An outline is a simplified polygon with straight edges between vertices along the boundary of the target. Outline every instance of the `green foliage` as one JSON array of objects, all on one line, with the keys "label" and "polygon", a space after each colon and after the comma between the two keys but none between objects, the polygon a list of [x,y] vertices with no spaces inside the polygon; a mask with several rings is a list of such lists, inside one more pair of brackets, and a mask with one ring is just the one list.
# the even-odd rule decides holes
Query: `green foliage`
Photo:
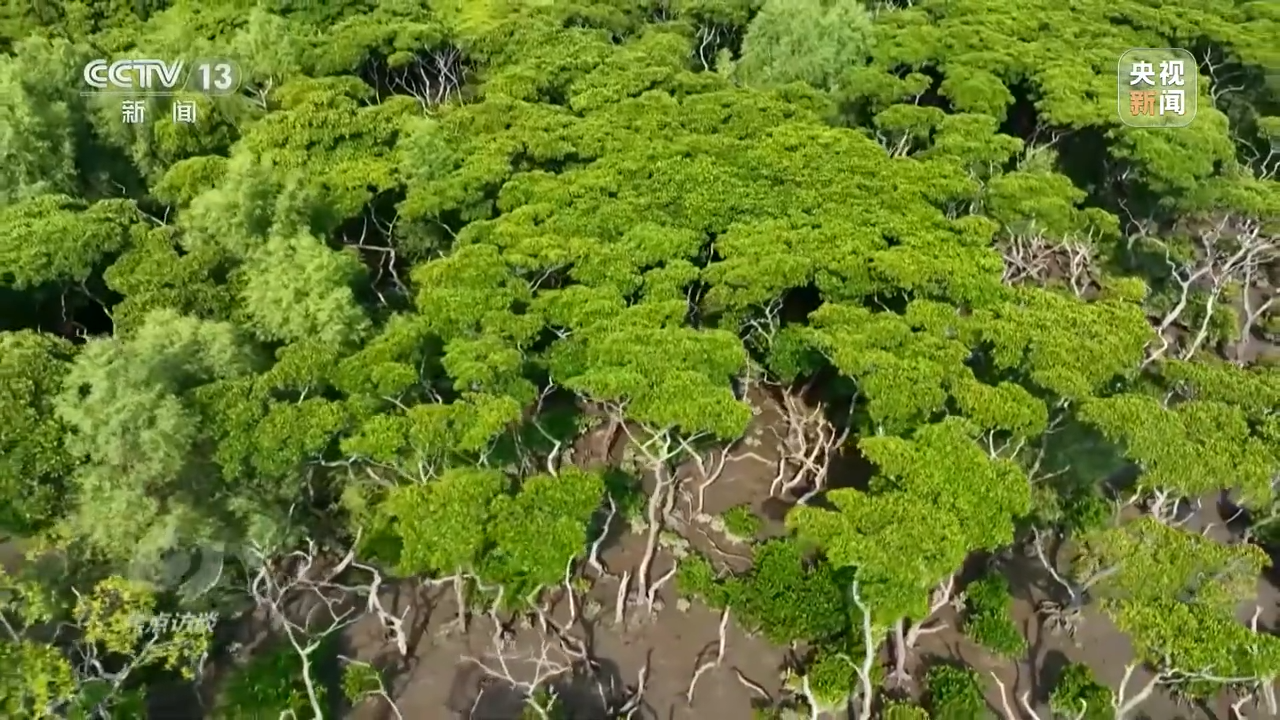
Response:
[{"label": "green foliage", "polygon": [[[64,593],[54,583],[29,567],[15,576],[0,571],[0,612],[4,612],[6,633],[0,651],[6,661],[0,673],[0,707],[15,717],[87,717],[99,714],[135,715],[144,712],[146,690],[138,678],[163,673],[190,681],[211,647],[211,634],[203,627],[151,627],[137,619],[154,617],[159,609],[157,596],[146,586],[118,576],[108,576],[84,585],[82,593]],[[113,657],[132,669],[133,677],[122,676],[115,682],[94,674],[92,668],[72,667],[70,657]],[[74,636],[57,645],[45,641],[49,622],[59,622]]]},{"label": "green foliage", "polygon": [[[628,521],[646,504],[639,478],[619,479],[647,452],[646,472],[673,473],[690,452],[773,444],[776,417],[760,398],[803,388],[828,411],[849,401],[851,427],[827,413],[874,469],[869,484],[836,482],[787,518],[797,537],[751,544],[755,566],[728,576],[697,555],[683,559],[677,583],[770,639],[819,648],[807,678],[826,704],[846,696],[862,633],[846,594],[854,577],[880,632],[898,620],[921,621],[930,591],[976,552],[1001,552],[1032,527],[1068,531],[1076,581],[1117,566],[1087,593],[1130,637],[1141,658],[1176,671],[1274,679],[1280,666],[1273,643],[1234,618],[1265,560],[1261,552],[1112,512],[1110,481],[1130,462],[1147,498],[1201,497],[1228,489],[1264,529],[1280,511],[1270,482],[1280,467],[1277,369],[1235,350],[1245,309],[1235,306],[1266,269],[1210,269],[1224,292],[1212,309],[1202,281],[1167,337],[1180,344],[1207,318],[1205,341],[1193,355],[1174,346],[1158,361],[1152,323],[1178,303],[1163,247],[1190,264],[1207,262],[1193,236],[1219,226],[1274,235],[1280,185],[1259,175],[1275,123],[1276,14],[1268,3],[1027,0],[1016,8],[986,0],[857,3],[846,0],[647,0],[198,3],[187,0],[52,0],[0,8],[0,526],[76,562],[56,583],[93,597],[93,583],[131,565],[136,580],[155,580],[163,557],[195,546],[360,538],[358,556],[410,575],[470,574],[514,604],[555,583],[601,530],[605,494]],[[97,57],[234,58],[245,75],[242,91],[198,102],[196,125],[164,122],[172,98],[146,98],[153,123],[121,124],[117,96],[82,95],[84,62]],[[1196,123],[1174,134],[1114,123],[1115,61],[1129,47],[1205,47],[1233,74],[1231,93],[1203,78]],[[118,716],[136,716],[147,685],[139,674],[124,688],[66,678],[76,639],[31,634],[5,646],[5,716],[32,717],[53,701],[64,715],[106,701]],[[968,629],[1002,652],[1015,652],[1003,587],[973,586]],[[96,606],[97,642],[136,642]],[[754,539],[759,522],[739,507],[722,519],[730,532]],[[108,596],[145,607],[147,587],[115,584]],[[1275,309],[1256,318],[1250,350],[1278,327]],[[290,670],[273,691],[285,702],[298,688]],[[933,700],[965,694],[934,677]],[[76,615],[64,601],[38,622]]]},{"label": "green foliage", "polygon": [[368,326],[368,320],[356,303],[351,284],[362,275],[363,269],[356,258],[344,253],[334,253],[312,237],[281,238],[271,237],[247,267],[242,298],[253,325],[267,340],[284,341],[316,340],[335,347],[350,346]]},{"label": "green foliage", "polygon": [[73,469],[73,459],[63,444],[67,429],[54,412],[54,401],[59,392],[73,354],[72,346],[61,339],[28,331],[0,333],[0,427],[4,428],[0,433],[0,531],[27,534],[56,520],[64,510],[65,477]]},{"label": "green foliage", "polygon": [[748,85],[771,87],[802,81],[821,89],[829,89],[838,83],[844,73],[867,60],[874,36],[871,18],[863,4],[850,0],[766,0],[751,22],[743,39],[741,57],[736,67],[736,76]]},{"label": "green foliage", "polygon": [[[1151,340],[1151,332],[1140,305],[1118,300],[1106,300],[1084,304],[1055,293],[1033,288],[1021,291],[1015,300],[993,308],[991,312],[976,311],[973,324],[983,340],[991,344],[991,358],[996,367],[1003,370],[1025,367],[1030,379],[1038,386],[1064,398],[1076,400],[1092,396],[1117,378],[1132,376],[1140,364],[1145,346]],[[1097,337],[1099,342],[1081,346],[1079,337]]]},{"label": "green foliage", "polygon": [[124,248],[129,238],[127,230],[138,216],[128,202],[116,200],[88,204],[64,195],[38,195],[0,208],[0,268],[0,284],[22,289],[52,282],[82,283],[92,275],[101,261]]},{"label": "green foliage", "polygon": [[[957,571],[969,552],[996,549],[1013,541],[1014,521],[1030,510],[1029,486],[1020,469],[1008,461],[992,460],[971,441],[971,427],[956,418],[920,428],[911,440],[895,437],[869,437],[859,443],[864,455],[880,468],[869,493],[840,489],[827,494],[836,511],[807,506],[796,507],[787,518],[788,525],[820,547],[835,567],[857,567],[864,594],[880,624],[888,626],[902,617],[921,617],[926,613],[929,590]],[[917,532],[918,527],[930,527],[928,535]]]},{"label": "green foliage", "polygon": [[976,672],[964,667],[947,664],[938,664],[928,670],[925,680],[927,703],[931,718],[935,720],[974,720],[988,716],[986,705],[980,681]]},{"label": "green foliage", "polygon": [[307,172],[309,189],[316,190],[339,218],[354,215],[378,192],[394,186],[394,163],[391,153],[396,135],[403,121],[417,106],[410,98],[398,97],[381,104],[361,105],[372,93],[367,85],[352,77],[303,79],[282,86],[275,96],[280,104],[279,110],[268,114],[243,134],[236,150],[267,164],[280,173]]},{"label": "green foliage", "polygon": [[1192,400],[1167,409],[1158,398],[1128,394],[1088,401],[1080,409],[1082,419],[1094,425],[1109,439],[1123,444],[1127,455],[1143,468],[1141,483],[1145,488],[1173,491],[1184,497],[1198,497],[1214,488],[1236,489],[1247,504],[1263,504],[1272,497],[1271,479],[1280,461],[1264,439],[1253,435],[1246,415],[1241,407],[1207,400]]},{"label": "green foliage", "polygon": [[[462,468],[447,470],[440,479],[424,484],[404,485],[393,490],[386,501],[387,511],[394,519],[394,527],[401,540],[400,566],[402,573],[451,575],[460,572],[477,573],[483,583],[503,586],[508,602],[517,603],[536,591],[561,581],[567,563],[586,549],[588,525],[604,494],[604,481],[599,475],[568,467],[557,476],[543,475],[525,479],[513,493],[509,479],[498,471]],[[539,527],[537,543],[529,543],[529,527]]]},{"label": "green foliage", "polygon": [[344,697],[354,706],[369,695],[385,692],[385,686],[381,673],[374,667],[367,663],[357,661],[346,664],[343,668],[342,681],[341,683]]},{"label": "green foliage", "polygon": [[[216,716],[221,720],[255,720],[267,716],[273,717],[283,713],[303,717],[310,717],[312,711],[303,680],[303,665],[300,657],[290,645],[281,645],[254,657],[243,667],[236,670],[219,696]],[[323,699],[325,687],[316,679],[316,689]]]},{"label": "green foliage", "polygon": [[805,678],[814,697],[822,711],[843,708],[855,686],[855,674],[854,666],[848,655],[837,653],[823,647],[818,650],[816,655],[806,668]]},{"label": "green foliage", "polygon": [[0,674],[0,706],[8,717],[39,717],[47,713],[46,709],[68,701],[73,697],[76,690],[74,670],[56,647],[33,641],[9,642],[0,643],[0,659],[4,660]]},{"label": "green foliage", "polygon": [[727,532],[735,537],[747,540],[754,540],[762,525],[760,518],[755,514],[750,505],[739,505],[729,508],[723,515],[723,521]]},{"label": "green foliage", "polygon": [[792,540],[775,539],[756,545],[753,568],[745,574],[719,577],[710,563],[698,554],[681,560],[676,579],[681,593],[699,597],[714,607],[731,607],[740,624],[761,632],[772,641],[783,644],[803,640],[817,641],[834,640],[849,632],[853,611],[846,595],[845,577],[824,561],[808,557],[800,546]]},{"label": "green foliage", "polygon": [[254,368],[254,357],[232,324],[200,321],[167,311],[151,314],[135,334],[126,338],[96,339],[84,347],[70,365],[54,405],[58,419],[69,428],[65,445],[69,453],[81,461],[70,476],[74,501],[66,521],[66,530],[114,560],[138,559],[143,566],[158,560],[162,553],[185,544],[218,536],[227,530],[225,517],[214,503],[216,480],[197,448],[204,431],[201,416],[193,402],[192,391],[206,382],[240,377]]},{"label": "green foliage", "polygon": [[898,702],[893,702],[885,705],[882,711],[882,717],[886,720],[930,720],[930,716],[927,710],[919,706],[913,704]]},{"label": "green foliage", "polygon": [[1070,663],[1064,668],[1053,689],[1050,698],[1050,705],[1055,713],[1066,716],[1079,717],[1083,720],[1113,720],[1115,714],[1113,708],[1113,695],[1110,689],[1096,680],[1092,671],[1088,666],[1081,663]]},{"label": "green foliage", "polygon": [[1027,642],[1012,617],[1012,600],[1008,580],[998,573],[991,573],[965,587],[966,609],[964,620],[964,631],[974,641],[997,654],[1005,657],[1020,658],[1027,648]]},{"label": "green foliage", "polygon": [[1148,517],[1136,520],[1116,528],[1103,529],[1082,537],[1077,570],[1081,575],[1090,575],[1103,569],[1116,568],[1097,587],[1100,594],[1124,601],[1142,599],[1178,598],[1182,601],[1227,610],[1253,593],[1256,578],[1267,564],[1266,554],[1258,547],[1248,544],[1227,545],[1194,533],[1187,533]]},{"label": "green foliage", "polygon": [[6,52],[0,59],[0,161],[6,169],[0,184],[0,204],[4,205],[49,193],[57,194],[75,192],[81,183],[77,173],[77,137],[83,121],[77,117],[78,99],[71,90],[87,56],[84,48],[61,39],[50,40],[34,37],[14,43],[12,54]]},{"label": "green foliage", "polygon": [[[1200,535],[1172,528],[1148,517],[1115,528],[1098,531],[1083,538],[1075,572],[1085,578],[1109,570],[1093,589],[1120,629],[1130,636],[1139,655],[1161,668],[1192,675],[1203,672],[1212,677],[1248,677],[1271,678],[1280,675],[1280,642],[1272,636],[1258,633],[1236,620],[1235,611],[1241,602],[1254,597],[1257,578],[1268,561],[1262,549],[1250,544],[1226,545]],[[1211,695],[1220,682],[1196,683],[1186,691],[1199,696]]]}]

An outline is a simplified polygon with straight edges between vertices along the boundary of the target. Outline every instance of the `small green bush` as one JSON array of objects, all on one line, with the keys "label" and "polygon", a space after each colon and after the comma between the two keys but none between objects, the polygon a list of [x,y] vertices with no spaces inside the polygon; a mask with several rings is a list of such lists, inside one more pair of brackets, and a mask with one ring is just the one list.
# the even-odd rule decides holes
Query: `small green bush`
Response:
[{"label": "small green bush", "polygon": [[725,589],[712,564],[706,557],[696,553],[692,553],[679,561],[677,572],[675,579],[677,591],[684,597],[700,599],[709,606],[716,608],[723,607],[726,597]]},{"label": "small green bush", "polygon": [[749,572],[718,579],[710,562],[701,556],[691,555],[681,561],[676,578],[678,591],[687,596],[696,597],[715,609],[730,605],[741,624],[749,630],[762,632],[771,641],[784,644],[794,641],[821,642],[845,636],[851,626],[851,611],[844,589],[848,584],[825,562],[808,560],[799,545],[788,539],[774,539],[756,546],[753,568]]},{"label": "small green bush", "polygon": [[753,540],[761,527],[761,521],[748,505],[738,505],[727,510],[723,515],[723,519],[726,531],[733,536],[747,540]]},{"label": "small green bush", "polygon": [[895,702],[887,704],[884,708],[881,716],[883,720],[931,720],[928,711],[921,707],[910,703]]},{"label": "small green bush", "polygon": [[806,675],[815,699],[827,710],[843,706],[855,686],[855,668],[846,655],[824,648],[819,648],[810,666]]},{"label": "small green bush", "polygon": [[977,643],[997,654],[1006,657],[1018,657],[1026,652],[1027,642],[1012,619],[1012,598],[1007,580],[1001,575],[993,573],[969,585],[966,589],[966,616],[964,622],[964,632]]},{"label": "small green bush", "polygon": [[989,716],[978,675],[970,669],[952,664],[939,664],[929,669],[925,681],[930,715],[933,720],[980,720]]},{"label": "small green bush", "polygon": [[[1114,720],[1115,714],[1112,705],[1113,695],[1110,689],[1097,681],[1092,671],[1087,665],[1080,663],[1072,663],[1064,669],[1050,697],[1050,707],[1057,714],[1082,720]],[[1084,715],[1078,716],[1082,710]]]},{"label": "small green bush", "polygon": [[[234,672],[220,698],[216,717],[220,720],[275,720],[288,712],[300,719],[312,719],[313,714],[303,681],[301,660],[292,647],[281,645],[250,660],[245,666]],[[324,688],[317,680],[316,689],[322,703],[326,702]]]}]

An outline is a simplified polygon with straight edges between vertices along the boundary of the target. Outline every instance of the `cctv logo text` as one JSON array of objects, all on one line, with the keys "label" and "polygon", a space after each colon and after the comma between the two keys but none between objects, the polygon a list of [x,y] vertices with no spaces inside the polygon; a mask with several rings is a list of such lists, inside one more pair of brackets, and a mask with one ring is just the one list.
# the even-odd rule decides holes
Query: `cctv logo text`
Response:
[{"label": "cctv logo text", "polygon": [[114,89],[125,90],[136,89],[166,92],[179,88],[184,65],[182,61],[167,62],[155,59],[121,60],[109,63],[105,60],[99,59],[86,64],[83,73],[84,81],[91,87],[101,90]]}]

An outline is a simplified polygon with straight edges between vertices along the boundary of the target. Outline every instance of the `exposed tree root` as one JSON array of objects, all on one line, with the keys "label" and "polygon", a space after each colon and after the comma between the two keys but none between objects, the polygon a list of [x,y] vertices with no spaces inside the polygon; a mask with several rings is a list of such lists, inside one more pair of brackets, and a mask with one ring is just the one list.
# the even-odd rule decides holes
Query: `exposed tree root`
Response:
[{"label": "exposed tree root", "polygon": [[727,626],[730,615],[730,608],[726,607],[722,612],[718,632],[717,652],[715,657],[702,662],[695,670],[688,686],[686,694],[686,701],[692,706],[696,685],[701,676],[707,671],[719,666],[723,662],[727,644]]},{"label": "exposed tree root", "polygon": [[835,427],[826,417],[826,407],[820,402],[812,408],[804,407],[803,391],[797,394],[783,393],[785,433],[779,433],[775,427],[769,430],[780,440],[780,455],[775,476],[770,482],[770,495],[777,497],[795,497],[798,490],[802,493],[796,500],[802,504],[826,488],[828,471],[832,459],[848,438],[852,430],[851,416],[856,402],[850,402],[849,415],[841,428]]}]

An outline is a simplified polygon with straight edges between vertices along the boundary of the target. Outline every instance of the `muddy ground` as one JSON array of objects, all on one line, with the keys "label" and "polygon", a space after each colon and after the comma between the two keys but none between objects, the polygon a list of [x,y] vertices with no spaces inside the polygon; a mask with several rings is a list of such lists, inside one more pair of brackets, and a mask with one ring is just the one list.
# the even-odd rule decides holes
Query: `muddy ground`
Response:
[{"label": "muddy ground", "polygon": [[[572,679],[568,672],[560,676],[567,698],[585,720],[597,717],[600,692],[638,684],[644,672],[645,702],[639,717],[655,720],[746,720],[752,717],[753,685],[777,697],[787,650],[743,632],[729,616],[725,662],[702,675],[689,702],[690,680],[699,664],[716,653],[721,615],[702,606],[677,601],[671,581],[660,590],[660,610],[650,615],[643,607],[627,607],[621,624],[614,621],[620,574],[639,565],[645,546],[642,529],[614,522],[616,534],[600,557],[609,574],[598,579],[580,609],[584,620],[574,632],[600,661],[599,679]],[[572,660],[543,641],[544,633],[526,621],[501,640],[492,621],[477,616],[465,634],[453,625],[457,609],[448,590],[403,587],[387,592],[385,608],[398,616],[407,606],[406,628],[412,628],[408,656],[401,656],[374,617],[367,617],[344,632],[342,653],[387,669],[390,693],[406,720],[513,720],[519,717],[521,701],[498,676],[507,675],[516,682],[529,682],[536,675]],[[1053,583],[1033,559],[1013,558],[1005,566],[1016,596],[1014,615],[1029,642],[1028,656],[1014,663],[991,655],[959,633],[954,611],[946,609],[937,616],[950,626],[939,632],[923,636],[909,666],[919,678],[928,663],[941,659],[959,660],[977,669],[986,681],[991,717],[1005,717],[992,673],[1011,689],[1014,698],[1029,693],[1043,720],[1051,718],[1045,702],[1059,671],[1069,662],[1087,662],[1102,682],[1117,688],[1133,653],[1127,638],[1098,613],[1089,613],[1074,640],[1043,631],[1034,610]],[[690,546],[731,567],[744,567],[750,555],[749,543],[726,535],[716,516],[734,506],[749,504],[764,521],[760,536],[780,533],[783,508],[770,493],[780,445],[772,429],[782,422],[778,405],[756,398],[762,407],[735,459],[727,462],[720,478],[705,488],[699,513],[698,482],[691,479],[675,513],[685,522],[677,535],[667,535],[651,576],[661,578]],[[1214,707],[1190,707],[1158,693],[1141,708],[1150,720],[1231,720],[1226,700]],[[362,720],[386,720],[396,718],[383,701],[371,698],[350,716]],[[1277,594],[1270,581],[1260,580],[1259,602],[1264,606],[1264,625],[1274,628]],[[837,468],[832,484],[854,485],[864,469],[855,464]],[[200,717],[190,702],[158,712],[156,718]],[[550,617],[564,624],[570,612],[561,597]],[[1131,681],[1132,693],[1150,677],[1140,670]],[[1242,620],[1253,611],[1242,607]],[[918,696],[919,687],[904,690]]]}]

